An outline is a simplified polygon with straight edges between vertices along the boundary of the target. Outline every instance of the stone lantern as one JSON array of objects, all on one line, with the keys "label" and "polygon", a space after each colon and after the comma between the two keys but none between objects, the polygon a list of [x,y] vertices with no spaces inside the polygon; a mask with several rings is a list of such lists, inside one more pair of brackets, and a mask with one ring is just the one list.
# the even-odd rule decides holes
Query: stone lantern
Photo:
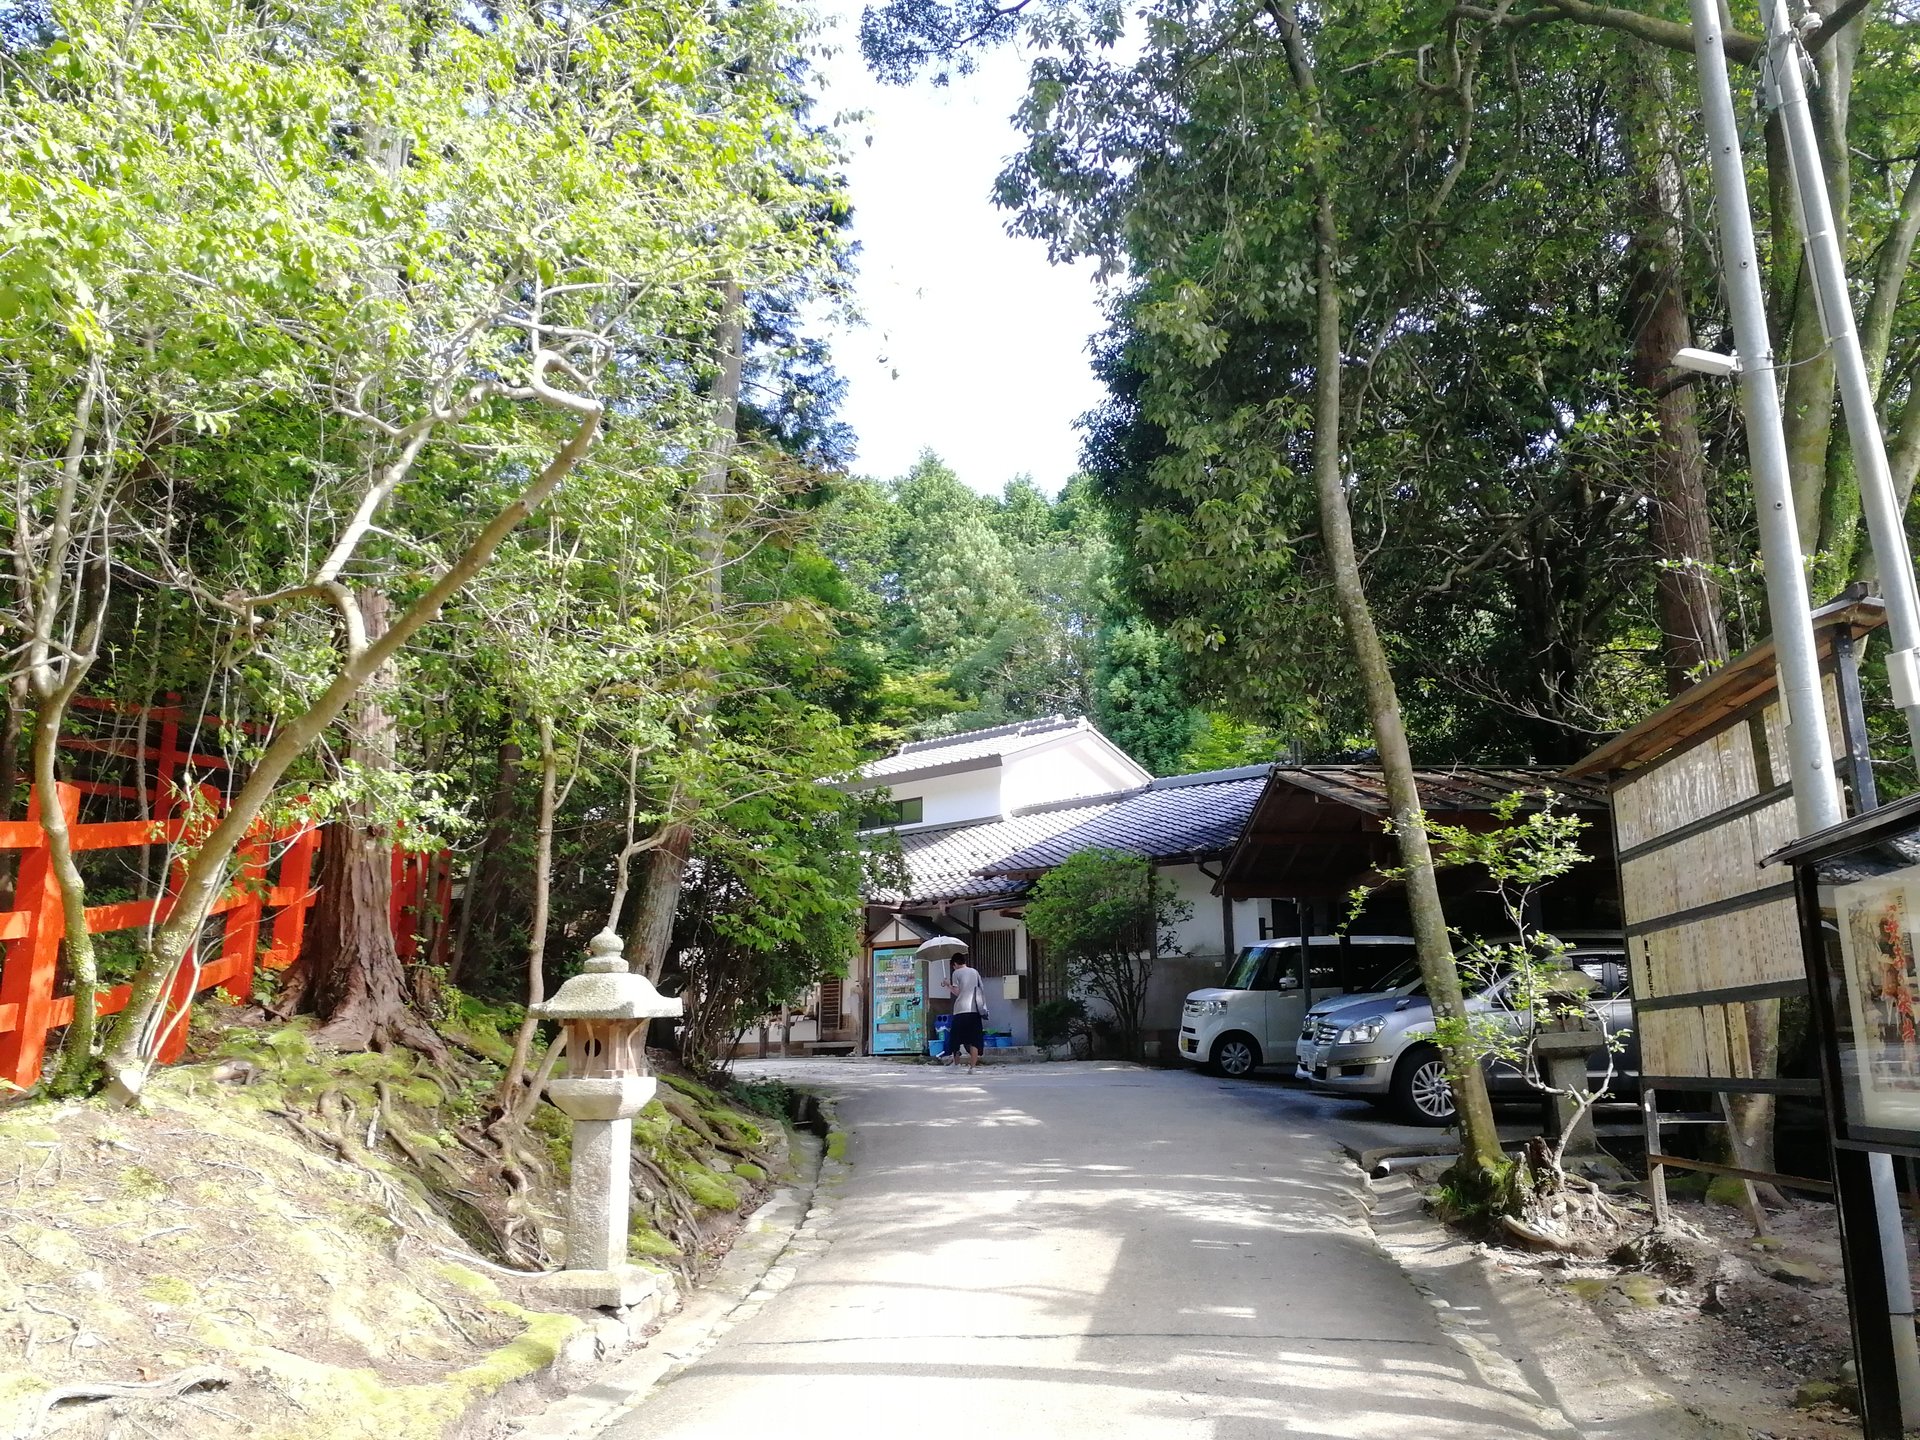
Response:
[{"label": "stone lantern", "polygon": [[1599,1151],[1590,1108],[1583,1110],[1577,1097],[1588,1089],[1590,1055],[1607,1044],[1607,1035],[1586,1006],[1595,982],[1583,972],[1570,967],[1550,978],[1539,999],[1546,1014],[1537,1016],[1531,1045],[1536,1064],[1546,1072],[1546,1082],[1553,1090],[1547,1098],[1548,1131],[1556,1140],[1565,1137],[1564,1152],[1570,1155],[1590,1155]]},{"label": "stone lantern", "polygon": [[652,1274],[627,1263],[630,1186],[631,1119],[654,1095],[657,1081],[647,1072],[645,1041],[649,1020],[682,1014],[681,1000],[662,997],[648,979],[628,971],[619,937],[609,930],[594,936],[582,972],[565,982],[551,999],[530,1009],[535,1017],[560,1021],[565,1032],[567,1073],[549,1083],[547,1095],[572,1121],[572,1158],[565,1268],[546,1277],[556,1296],[582,1306],[622,1307],[635,1303],[653,1290]]}]

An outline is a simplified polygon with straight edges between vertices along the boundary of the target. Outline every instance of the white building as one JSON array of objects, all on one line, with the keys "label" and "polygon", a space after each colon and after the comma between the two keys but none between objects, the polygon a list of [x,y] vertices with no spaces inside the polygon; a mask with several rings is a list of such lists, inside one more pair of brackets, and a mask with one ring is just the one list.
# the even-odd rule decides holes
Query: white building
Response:
[{"label": "white building", "polygon": [[845,981],[826,986],[820,998],[819,1043],[884,1054],[924,1052],[938,1016],[948,1013],[944,968],[910,961],[911,949],[934,933],[965,938],[989,988],[990,1032],[1004,1032],[1013,1046],[1029,1044],[1031,1005],[1065,989],[1060,977],[1035,961],[1020,914],[1033,878],[1078,850],[1104,845],[1146,853],[1194,908],[1176,939],[1192,959],[1163,962],[1149,1001],[1148,1029],[1163,1028],[1159,1010],[1177,1015],[1179,998],[1196,984],[1211,983],[1235,943],[1263,932],[1266,901],[1222,901],[1213,896],[1215,865],[1235,844],[1269,767],[1155,779],[1084,719],[1050,718],[912,743],[865,768],[849,788],[885,791],[891,822],[865,833],[878,853],[897,847],[904,883],[870,896],[868,942]]}]

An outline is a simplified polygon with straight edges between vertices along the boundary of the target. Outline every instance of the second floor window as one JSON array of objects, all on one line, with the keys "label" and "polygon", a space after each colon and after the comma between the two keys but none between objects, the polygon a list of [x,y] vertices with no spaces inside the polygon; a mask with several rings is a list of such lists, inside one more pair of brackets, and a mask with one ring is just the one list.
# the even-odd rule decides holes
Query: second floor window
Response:
[{"label": "second floor window", "polygon": [[919,823],[923,818],[923,798],[916,797],[875,803],[870,826],[877,827]]}]

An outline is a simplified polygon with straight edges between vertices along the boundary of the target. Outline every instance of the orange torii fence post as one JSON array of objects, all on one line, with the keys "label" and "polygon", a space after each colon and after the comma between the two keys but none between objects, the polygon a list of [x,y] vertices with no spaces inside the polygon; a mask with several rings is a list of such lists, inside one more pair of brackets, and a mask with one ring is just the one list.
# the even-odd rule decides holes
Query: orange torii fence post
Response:
[{"label": "orange torii fence post", "polygon": [[[223,806],[220,791],[199,778],[231,770],[223,755],[197,752],[194,741],[202,729],[219,730],[232,722],[181,710],[175,695],[151,706],[77,696],[75,710],[132,720],[136,734],[63,736],[60,747],[78,756],[140,761],[148,767],[140,785],[125,785],[109,774],[83,775],[57,789],[76,852],[180,843],[190,822],[178,795],[183,784],[198,790],[214,812]],[[259,828],[241,844],[234,885],[210,907],[209,917],[223,916],[216,954],[209,964],[190,952],[164,1005],[157,1054],[165,1062],[177,1061],[187,1045],[189,1005],[199,992],[216,987],[238,1000],[251,996],[257,967],[282,970],[297,960],[316,891],[314,869],[320,831],[311,826],[271,835]],[[0,912],[0,1081],[26,1090],[38,1082],[51,1032],[72,1022],[73,997],[62,989],[63,914],[34,794],[25,821],[0,821],[0,850],[18,853],[13,911]],[[391,917],[398,956],[409,963],[445,964],[450,941],[451,856],[394,851]],[[92,934],[148,928],[170,915],[180,874],[176,863],[160,897],[87,907],[87,927]],[[134,800],[153,818],[84,823],[79,818],[83,796],[107,803]],[[105,1017],[126,1008],[131,987],[122,985],[101,992],[98,1011]],[[187,723],[186,749],[181,749],[183,717]],[[247,733],[265,733],[263,727],[247,724]]]},{"label": "orange torii fence post", "polygon": [[[167,999],[158,1054],[163,1061],[177,1060],[187,1043],[186,1009],[197,992],[217,986],[240,998],[250,994],[256,965],[285,969],[298,954],[307,911],[314,899],[309,876],[319,833],[310,827],[273,838],[258,832],[243,844],[238,881],[212,905],[210,914],[224,917],[219,954],[209,965],[190,953]],[[0,1079],[24,1090],[40,1078],[49,1032],[72,1022],[73,995],[58,993],[64,924],[58,888],[50,869],[44,831],[38,822],[37,797],[26,821],[0,822],[0,848],[19,852],[16,909],[0,914],[6,957],[0,968]],[[133,847],[179,840],[185,819],[79,823],[79,788],[63,784],[57,788],[76,851]],[[145,928],[164,920],[174,904],[171,886],[161,898],[89,907],[86,913],[89,934]],[[123,984],[101,992],[98,1008],[103,1017],[126,1007],[131,986]],[[273,942],[263,951],[258,943],[263,913],[274,909]],[[277,849],[281,884],[266,882]]]}]

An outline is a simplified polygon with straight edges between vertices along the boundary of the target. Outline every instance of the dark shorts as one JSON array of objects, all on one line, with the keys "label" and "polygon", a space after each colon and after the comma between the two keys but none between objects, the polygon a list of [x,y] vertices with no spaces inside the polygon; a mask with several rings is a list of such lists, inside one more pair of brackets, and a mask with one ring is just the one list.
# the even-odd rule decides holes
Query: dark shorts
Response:
[{"label": "dark shorts", "polygon": [[956,1056],[963,1048],[981,1052],[984,1048],[984,1027],[982,1015],[976,1013],[953,1014],[948,1035],[947,1056]]}]

